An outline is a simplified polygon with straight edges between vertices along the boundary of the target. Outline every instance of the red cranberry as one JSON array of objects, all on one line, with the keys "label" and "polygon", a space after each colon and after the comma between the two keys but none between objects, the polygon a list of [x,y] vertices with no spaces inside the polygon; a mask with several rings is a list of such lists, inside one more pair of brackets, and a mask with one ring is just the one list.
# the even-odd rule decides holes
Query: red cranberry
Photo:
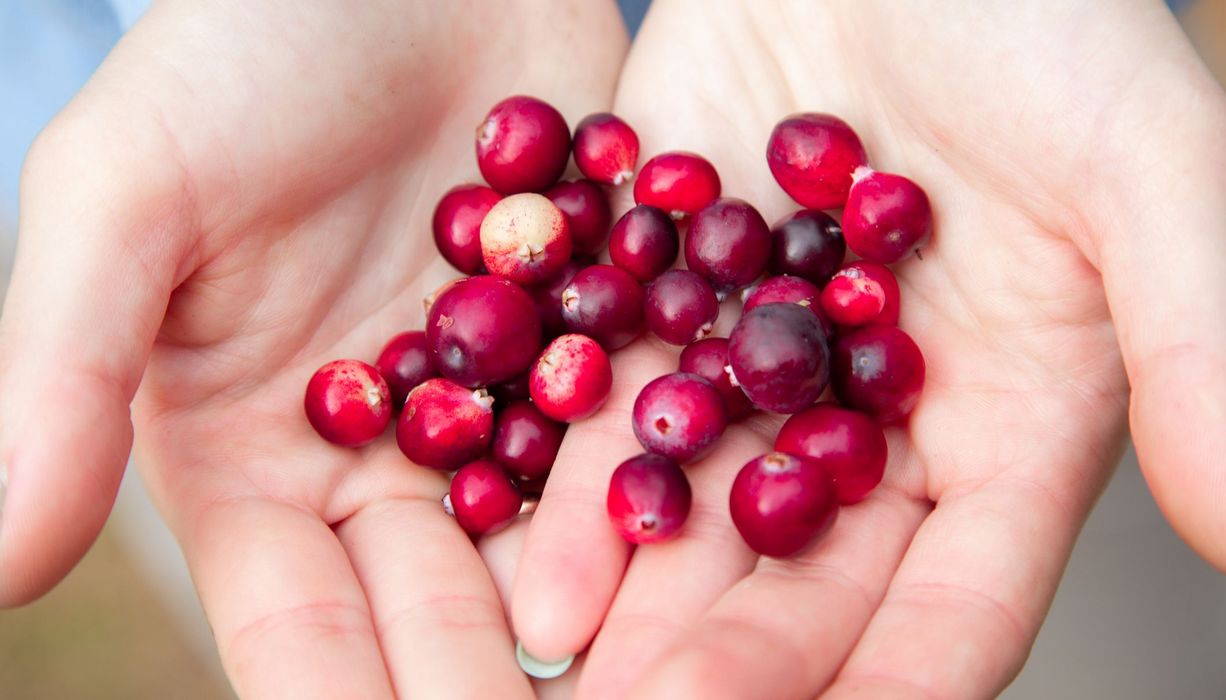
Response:
[{"label": "red cranberry", "polygon": [[852,504],[861,500],[882,480],[888,456],[887,442],[879,424],[866,414],[842,408],[831,402],[823,402],[790,417],[781,428],[774,443],[774,450],[812,459],[823,467],[833,480],[837,498],[843,504]]},{"label": "red cranberry", "polygon": [[708,336],[720,312],[719,302],[714,291],[701,275],[688,270],[670,270],[652,282],[647,289],[644,309],[647,327],[664,341],[676,345],[685,345]]},{"label": "red cranberry", "polygon": [[455,517],[458,524],[468,533],[475,536],[492,533],[504,528],[518,515],[523,502],[523,497],[518,487],[508,476],[501,465],[494,461],[482,459],[470,462],[461,467],[451,480],[448,496],[450,511]]},{"label": "red cranberry", "polygon": [[684,242],[685,258],[688,268],[706,277],[721,297],[733,290],[748,285],[759,277],[764,270],[770,254],[771,236],[768,226],[756,209],[740,199],[725,198],[710,203],[695,214]]},{"label": "red cranberry", "polygon": [[479,169],[486,180],[495,190],[505,194],[543,191],[558,181],[566,166],[570,152],[570,133],[564,118],[555,108],[540,100],[525,96],[513,96],[500,102],[493,107],[477,131],[476,148]]},{"label": "red cranberry", "polygon": [[838,505],[834,486],[829,476],[820,465],[809,459],[779,452],[772,452],[749,461],[736,476],[730,493],[730,513],[734,524],[749,547],[760,554],[772,557],[788,557],[798,553],[815,543],[830,527],[836,518]]},{"label": "red cranberry", "polygon": [[903,258],[929,236],[932,230],[932,214],[928,197],[922,188],[903,176],[879,172],[865,166],[856,169],[853,175],[853,183],[843,213],[843,227],[848,247],[863,259],[879,263],[893,263]]},{"label": "red cranberry", "polygon": [[788,195],[803,206],[814,209],[836,209],[842,207],[848,196],[852,173],[857,167],[867,164],[867,156],[858,137],[848,124],[836,117],[827,114],[806,113],[791,116],[777,124],[770,136],[766,154],[769,167],[776,180]]},{"label": "red cranberry", "polygon": [[530,370],[526,370],[510,380],[487,386],[487,390],[494,399],[496,408],[506,408],[514,402],[526,400],[530,397],[529,386]]},{"label": "red cranberry", "polygon": [[566,216],[572,240],[573,254],[577,256],[594,256],[603,250],[609,236],[612,214],[607,196],[600,186],[589,180],[573,180],[559,183],[544,194]]},{"label": "red cranberry", "polygon": [[309,422],[319,435],[329,442],[346,447],[359,447],[372,441],[380,435],[390,422],[393,409],[388,385],[375,368],[363,362],[355,360],[338,360],[326,364],[314,373],[307,385],[304,402],[305,411]]},{"label": "red cranberry", "polygon": [[753,405],[740,387],[732,384],[728,368],[728,340],[724,338],[707,338],[686,346],[680,354],[678,371],[698,375],[710,382],[717,390],[723,399],[726,414],[730,422],[743,418],[753,411]]},{"label": "red cranberry", "polygon": [[424,297],[422,301],[424,315],[428,318],[434,303],[440,296],[454,285],[466,278],[457,278],[445,282]]},{"label": "red cranberry", "polygon": [[548,418],[534,405],[526,401],[519,401],[506,406],[496,417],[492,451],[494,456],[507,470],[519,479],[532,480],[547,475],[553,464],[565,433],[565,426]]},{"label": "red cranberry", "polygon": [[862,328],[839,336],[833,346],[832,361],[832,382],[835,394],[844,405],[868,413],[884,423],[899,420],[909,415],[919,399],[925,379],[925,361],[919,348],[907,334],[896,327],[876,325]]},{"label": "red cranberry", "polygon": [[403,453],[413,462],[421,466],[444,470],[453,470],[481,456],[489,446],[493,430],[493,399],[483,390],[468,389],[445,378],[434,378],[422,383],[409,394],[396,429],[397,443]]},{"label": "red cranberry", "polygon": [[444,259],[461,272],[470,275],[480,273],[483,264],[479,237],[481,223],[487,214],[502,197],[493,189],[479,185],[460,185],[449,190],[440,200],[434,211],[432,225],[433,234],[436,245]]},{"label": "red cranberry", "polygon": [[821,307],[832,321],[840,326],[851,327],[872,324],[894,325],[898,323],[900,300],[900,288],[894,275],[885,265],[858,260],[845,266],[835,274],[822,292]]},{"label": "red cranberry", "polygon": [[636,437],[648,452],[665,456],[682,463],[694,461],[706,454],[714,445],[726,428],[727,418],[722,397],[711,383],[697,375],[678,372],[662,376],[649,383],[640,391],[633,408],[633,426]]},{"label": "red cranberry", "polygon": [[832,336],[834,327],[821,306],[821,289],[805,279],[787,275],[769,278],[743,292],[743,313],[768,303],[793,303],[808,309],[813,312],[820,322],[823,332],[828,338]]},{"label": "red cranberry", "polygon": [[431,366],[425,331],[411,331],[396,335],[389,341],[380,354],[375,365],[389,386],[391,398],[395,407],[403,406],[408,393],[415,387],[426,380],[437,375]]},{"label": "red cranberry", "polygon": [[671,218],[661,210],[647,205],[639,205],[626,212],[613,227],[609,245],[610,258],[614,265],[628,272],[641,282],[648,283],[673,266],[677,258],[680,246],[677,228]]},{"label": "red cranberry", "polygon": [[720,179],[713,165],[701,156],[687,152],[667,152],[654,157],[643,166],[634,184],[634,197],[636,204],[647,204],[667,212],[675,219],[681,219],[696,212],[719,196],[721,191]]},{"label": "red cranberry", "polygon": [[597,113],[585,117],[576,127],[573,143],[573,151],[576,164],[585,177],[600,183],[614,186],[623,184],[633,177],[639,154],[639,141],[633,129],[621,119],[610,113]]},{"label": "red cranberry", "polygon": [[628,344],[641,333],[644,322],[643,310],[644,292],[638,282],[627,272],[611,265],[593,265],[578,272],[562,293],[562,315],[570,332],[586,335],[596,340],[607,349],[615,350]]},{"label": "red cranberry", "polygon": [[490,276],[478,276],[458,281],[440,294],[430,309],[426,330],[433,366],[443,375],[465,386],[481,386],[512,379],[528,368],[539,351],[541,340],[540,325],[532,299],[526,292],[509,281]]},{"label": "red cranberry", "polygon": [[510,280],[523,286],[533,286],[547,281],[558,275],[570,259],[572,250],[571,234],[566,216],[547,197],[532,193],[523,193],[509,196],[501,200],[486,216],[481,226],[481,246],[484,263],[490,273]]},{"label": "red cranberry", "polygon": [[536,305],[542,328],[546,338],[556,337],[567,332],[566,323],[562,315],[562,296],[565,289],[584,265],[572,260],[565,265],[561,272],[548,283],[528,290]]},{"label": "red cranberry", "polygon": [[679,533],[689,513],[692,500],[691,487],[683,471],[672,459],[654,454],[642,454],[622,462],[612,474],[607,499],[607,511],[614,529],[626,540],[635,544],[646,544],[667,540]]},{"label": "red cranberry", "polygon": [[772,303],[760,306],[743,315],[730,334],[728,352],[733,381],[738,384],[757,407],[780,413],[793,413],[814,403],[829,381],[830,365],[827,339],[818,319],[811,311],[793,303]]},{"label": "red cranberry", "polygon": [[846,246],[841,227],[834,218],[819,210],[805,209],[796,212],[776,224],[772,231],[772,246],[768,269],[774,275],[790,275],[800,277],[820,286],[824,285],[839,267],[844,259]]},{"label": "red cranberry", "polygon": [[591,338],[578,334],[568,334],[555,339],[545,349],[533,367],[530,382],[531,397],[537,408],[548,417],[565,422],[573,422],[589,417],[603,406],[612,386],[612,369],[607,355],[602,347]]}]

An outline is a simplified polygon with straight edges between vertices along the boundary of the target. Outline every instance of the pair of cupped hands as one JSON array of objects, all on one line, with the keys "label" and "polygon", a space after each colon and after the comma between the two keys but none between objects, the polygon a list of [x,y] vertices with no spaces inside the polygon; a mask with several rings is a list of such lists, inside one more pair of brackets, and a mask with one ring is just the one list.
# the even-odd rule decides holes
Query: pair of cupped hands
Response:
[{"label": "pair of cupped hands", "polygon": [[[1177,530],[1212,563],[1226,566],[1226,294],[1226,100],[1158,0],[973,3],[876,1],[789,2],[657,0],[632,47],[611,1],[531,0],[519,3],[331,0],[205,3],[171,0],[155,5],[37,142],[24,173],[18,257],[0,328],[0,449],[8,485],[0,527],[0,604],[21,604],[48,590],[88,548],[110,510],[135,433],[135,463],[183,547],[232,683],[243,698],[527,697],[533,694],[590,697],[988,697],[1017,674],[1046,612],[1077,533],[1120,453],[1128,426],[1153,493]],[[572,124],[588,113],[613,110],[638,130],[644,159],[666,149],[696,150],[717,165],[725,194],[750,200],[772,221],[795,209],[768,173],[763,149],[773,124],[792,111],[830,111],[857,128],[876,167],[909,175],[927,189],[936,210],[936,235],[923,256],[895,266],[903,288],[902,324],[926,352],[928,385],[908,424],[887,429],[891,457],[884,483],[863,503],[845,508],[822,544],[794,560],[760,559],[742,544],[726,513],[729,483],[744,461],[767,450],[779,417],[758,416],[730,429],[712,455],[690,469],[696,506],[680,538],[634,551],[608,526],[603,502],[611,469],[638,450],[627,409],[642,384],[675,368],[675,352],[647,339],[615,354],[615,388],[604,411],[570,429],[537,512],[475,546],[438,504],[447,476],[407,464],[390,438],[355,452],[320,441],[301,412],[306,379],[328,359],[372,357],[393,333],[423,325],[421,298],[452,275],[428,235],[432,207],[449,186],[477,180],[473,130],[491,105],[510,94],[534,94],[558,106]],[[542,661],[588,650],[562,679],[533,686],[516,665],[514,640]]]}]

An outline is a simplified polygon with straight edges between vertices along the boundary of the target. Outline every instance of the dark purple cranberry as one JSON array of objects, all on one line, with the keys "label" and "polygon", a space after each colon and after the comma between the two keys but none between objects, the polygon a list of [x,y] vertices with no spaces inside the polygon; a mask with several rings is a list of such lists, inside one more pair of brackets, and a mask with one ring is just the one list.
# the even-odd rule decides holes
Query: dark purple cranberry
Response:
[{"label": "dark purple cranberry", "polygon": [[678,372],[697,374],[713,384],[722,397],[729,422],[740,420],[753,411],[753,405],[741,388],[732,384],[728,368],[728,340],[724,338],[707,338],[686,346],[680,354]]},{"label": "dark purple cranberry", "polygon": [[678,233],[675,223],[663,210],[647,205],[638,205],[627,212],[614,225],[609,244],[609,254],[614,265],[628,272],[641,282],[648,283],[673,266],[677,258],[680,246]]},{"label": "dark purple cranberry", "polygon": [[649,383],[640,391],[633,408],[633,426],[635,435],[646,450],[685,463],[697,460],[712,448],[726,428],[727,420],[722,397],[711,383],[697,375],[678,372],[662,376]]},{"label": "dark purple cranberry", "polygon": [[496,409],[500,410],[517,401],[527,400],[530,396],[529,386],[530,380],[530,370],[509,380],[488,386],[487,391],[495,400]]},{"label": "dark purple cranberry", "polygon": [[390,422],[393,410],[388,386],[376,368],[358,360],[336,360],[325,365],[315,372],[309,381],[305,392],[304,407],[309,422],[319,435],[331,443],[347,447],[357,447],[370,443],[380,435]]},{"label": "dark purple cranberry", "polygon": [[442,256],[454,267],[465,274],[477,274],[482,270],[483,262],[480,241],[480,226],[486,215],[502,198],[494,189],[479,185],[471,184],[457,186],[448,191],[439,201],[433,215],[432,227],[435,243]]},{"label": "dark purple cranberry", "polygon": [[682,469],[672,459],[654,454],[642,454],[622,462],[612,475],[607,498],[607,509],[610,520],[616,531],[626,540],[635,544],[646,544],[666,540],[679,533],[690,511],[692,496],[690,485]]},{"label": "dark purple cranberry", "polygon": [[850,504],[860,501],[882,480],[888,456],[887,442],[879,424],[867,414],[843,408],[832,402],[823,402],[790,417],[781,428],[774,443],[774,450],[811,459],[821,465],[831,477],[840,503]]},{"label": "dark purple cranberry", "polygon": [[509,281],[490,276],[478,276],[458,281],[444,290],[431,306],[426,329],[433,366],[443,375],[465,386],[474,387],[510,380],[529,368],[541,348],[541,333],[536,308],[530,296],[522,289]]},{"label": "dark purple cranberry", "polygon": [[770,254],[771,240],[770,229],[756,209],[741,199],[723,198],[710,203],[694,214],[684,243],[685,258],[688,268],[706,277],[721,298],[731,291],[749,284],[758,278],[764,270]]},{"label": "dark purple cranberry", "polygon": [[772,231],[771,256],[768,265],[770,273],[776,275],[790,275],[803,278],[822,287],[841,265],[847,250],[841,227],[834,218],[819,210],[808,209],[795,212],[776,224]]},{"label": "dark purple cranberry", "polygon": [[506,406],[496,417],[492,451],[494,456],[508,471],[521,480],[533,480],[547,475],[553,465],[567,427],[550,419],[528,401],[519,401]]},{"label": "dark purple cranberry", "polygon": [[459,469],[452,479],[444,507],[449,506],[459,525],[468,533],[475,536],[492,533],[504,528],[518,515],[523,502],[523,497],[518,487],[508,476],[501,465],[494,461],[482,459],[470,462]]},{"label": "dark purple cranberry", "polygon": [[730,496],[730,513],[734,524],[749,547],[760,554],[772,557],[789,557],[811,546],[830,528],[837,516],[838,502],[832,480],[820,465],[809,459],[779,452],[770,452],[747,463],[735,477]]},{"label": "dark purple cranberry", "polygon": [[562,211],[568,221],[574,255],[580,257],[596,255],[602,251],[609,236],[612,214],[606,194],[600,186],[590,180],[580,179],[559,183],[546,192],[545,196],[552,201],[555,206]]},{"label": "dark purple cranberry", "polygon": [[416,387],[409,395],[396,428],[397,443],[404,455],[417,465],[443,470],[453,470],[481,456],[489,446],[493,430],[493,399],[482,389],[470,389],[444,378],[432,378]]},{"label": "dark purple cranberry", "polygon": [[702,276],[691,271],[678,269],[667,271],[648,286],[644,308],[647,327],[664,341],[676,345],[685,345],[706,337],[710,332],[720,312],[719,302],[714,291]]},{"label": "dark purple cranberry", "polygon": [[403,406],[408,393],[418,385],[428,379],[437,375],[431,365],[425,331],[410,331],[396,335],[390,340],[381,352],[375,365],[389,386],[393,404],[397,408]]},{"label": "dark purple cranberry", "polygon": [[554,338],[567,332],[567,327],[562,314],[562,294],[577,273],[586,266],[573,260],[568,262],[559,275],[548,283],[528,290],[536,306],[545,338]]},{"label": "dark purple cranberry", "polygon": [[643,313],[644,293],[638,282],[628,273],[612,265],[594,265],[579,271],[562,293],[562,314],[569,331],[592,337],[608,350],[615,350],[629,344],[642,332],[644,321]]},{"label": "dark purple cranberry", "polygon": [[545,191],[559,180],[569,159],[571,144],[570,132],[563,116],[552,106],[536,98],[525,96],[512,96],[501,101],[492,108],[476,132],[476,150],[479,169],[486,180],[494,189],[504,194]]},{"label": "dark purple cranberry", "polygon": [[739,385],[755,405],[766,410],[782,413],[794,413],[814,403],[827,385],[830,373],[830,358],[827,338],[816,316],[809,310],[792,303],[774,303],[760,306],[743,315],[730,335],[728,351],[733,381]]},{"label": "dark purple cranberry", "polygon": [[839,336],[833,346],[832,363],[832,375],[835,394],[844,405],[868,413],[881,422],[897,421],[907,416],[918,402],[925,380],[925,361],[919,348],[909,335],[894,326],[877,325],[865,327]]}]

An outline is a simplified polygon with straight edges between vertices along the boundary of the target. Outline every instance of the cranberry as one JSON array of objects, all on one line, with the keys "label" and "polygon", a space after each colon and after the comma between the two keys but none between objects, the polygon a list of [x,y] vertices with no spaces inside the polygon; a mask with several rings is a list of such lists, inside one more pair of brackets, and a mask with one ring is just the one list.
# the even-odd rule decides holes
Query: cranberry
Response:
[{"label": "cranberry", "polygon": [[426,330],[433,366],[444,376],[466,386],[482,386],[511,379],[528,368],[539,351],[541,340],[540,325],[532,299],[525,291],[508,281],[490,276],[476,276],[456,282],[441,293],[431,307]]},{"label": "cranberry", "polygon": [[626,212],[613,227],[609,245],[610,258],[614,265],[628,272],[641,282],[648,283],[673,266],[677,258],[680,246],[677,228],[671,218],[660,209],[647,205],[639,205]]},{"label": "cranberry", "polygon": [[531,397],[537,408],[548,417],[565,422],[572,422],[591,416],[604,405],[612,385],[612,369],[607,355],[602,347],[591,338],[578,334],[568,334],[555,339],[545,349],[533,367],[530,382]]},{"label": "cranberry", "polygon": [[746,202],[733,198],[723,198],[710,203],[695,214],[685,239],[684,248],[687,267],[708,279],[721,298],[731,291],[749,284],[761,275],[770,256],[771,242],[770,230],[758,211]]},{"label": "cranberry", "polygon": [[445,378],[434,378],[422,383],[410,393],[396,428],[397,443],[403,453],[413,462],[421,466],[444,470],[453,470],[481,456],[489,446],[493,429],[493,400],[483,389],[471,390]]},{"label": "cranberry", "polygon": [[612,214],[607,196],[599,186],[590,180],[573,180],[559,183],[544,194],[566,216],[572,240],[573,254],[577,256],[593,256],[602,251],[609,236]]},{"label": "cranberry", "polygon": [[483,259],[487,270],[492,274],[503,277],[523,286],[532,286],[545,282],[559,274],[570,258],[572,250],[571,236],[567,219],[564,213],[544,196],[532,193],[522,193],[506,197],[493,207],[482,222],[480,235]]},{"label": "cranberry", "polygon": [[638,282],[627,272],[611,265],[593,265],[578,272],[562,293],[562,314],[569,331],[589,336],[609,350],[615,350],[628,344],[641,333],[644,321],[643,309],[644,293]]},{"label": "cranberry", "polygon": [[929,236],[932,230],[932,214],[928,197],[922,188],[903,176],[875,171],[865,166],[856,169],[853,175],[853,182],[843,213],[843,227],[848,247],[863,259],[879,263],[893,263],[903,258]]},{"label": "cranberry", "polygon": [[833,347],[832,360],[832,382],[835,394],[844,405],[868,413],[884,423],[906,418],[918,402],[925,378],[925,361],[919,348],[906,333],[894,326],[875,325],[858,329],[838,337]]},{"label": "cranberry", "polygon": [[647,204],[668,212],[675,219],[681,219],[696,212],[719,196],[721,191],[720,179],[713,165],[701,156],[692,153],[679,151],[660,154],[648,161],[641,170],[634,186],[634,199],[637,204]]},{"label": "cranberry", "polygon": [[692,501],[691,487],[682,469],[672,459],[654,454],[640,454],[621,463],[611,477],[607,499],[607,511],[614,529],[626,540],[635,544],[646,544],[667,540],[679,533],[689,513]]},{"label": "cranberry", "polygon": [[740,387],[732,384],[728,368],[728,340],[724,338],[706,338],[686,346],[680,354],[678,371],[695,374],[709,381],[717,390],[723,399],[726,414],[730,422],[738,420],[748,415],[753,409],[753,405]]},{"label": "cranberry", "polygon": [[708,336],[720,312],[719,302],[714,292],[702,276],[688,270],[670,270],[659,277],[646,289],[645,316],[648,329],[666,342],[676,345],[685,345]]},{"label": "cranberry", "polygon": [[791,275],[800,277],[820,286],[825,284],[839,267],[845,256],[846,246],[841,227],[834,218],[819,210],[805,209],[796,212],[776,224],[772,231],[772,246],[768,269],[774,275]]},{"label": "cranberry", "polygon": [[518,487],[508,476],[501,465],[494,461],[482,459],[463,465],[452,478],[448,494],[450,510],[459,525],[468,533],[475,536],[492,533],[504,528],[518,515],[523,502],[523,497]]},{"label": "cranberry", "polygon": [[479,235],[481,223],[487,214],[502,197],[489,187],[469,184],[457,186],[448,191],[440,200],[434,211],[432,225],[433,234],[436,245],[445,260],[461,272],[471,275],[479,273],[483,265]]},{"label": "cranberry", "polygon": [[536,306],[543,332],[548,339],[567,333],[566,323],[562,315],[562,294],[577,273],[586,266],[572,260],[565,265],[560,273],[556,276],[549,283],[532,288],[529,292]]},{"label": "cranberry", "polygon": [[392,403],[397,407],[403,406],[408,393],[419,384],[428,379],[438,375],[431,366],[425,331],[411,331],[396,335],[389,341],[380,354],[375,365],[389,386]]},{"label": "cranberry", "polygon": [[376,368],[358,360],[338,360],[326,364],[314,373],[307,385],[304,402],[305,411],[309,422],[319,435],[329,442],[346,447],[358,447],[369,443],[379,436],[390,422],[393,409],[389,387]]},{"label": "cranberry", "polygon": [[793,303],[808,309],[813,312],[820,322],[823,332],[828,338],[832,336],[834,328],[821,306],[821,289],[805,279],[787,275],[783,275],[767,279],[743,292],[743,313],[768,303]]},{"label": "cranberry", "polygon": [[697,375],[678,372],[662,376],[649,383],[640,391],[633,408],[633,426],[636,437],[648,452],[662,455],[683,463],[697,460],[710,450],[726,428],[727,418],[722,397],[710,382]]},{"label": "cranberry", "polygon": [[730,511],[733,523],[748,546],[760,554],[772,557],[789,557],[807,548],[829,529],[836,518],[838,505],[834,486],[829,476],[820,465],[809,459],[779,452],[772,452],[749,461],[736,476],[730,493]]},{"label": "cranberry", "polygon": [[879,424],[868,415],[843,408],[831,402],[823,402],[790,417],[781,428],[774,443],[774,450],[811,459],[821,465],[832,478],[838,500],[843,504],[851,504],[861,500],[882,480],[888,456],[887,442]]},{"label": "cranberry", "polygon": [[858,261],[845,266],[835,274],[822,292],[821,307],[832,321],[840,326],[851,327],[872,324],[896,325],[899,320],[900,289],[894,274],[885,266],[878,263]]},{"label": "cranberry", "polygon": [[838,209],[846,202],[851,184],[851,175],[856,168],[867,164],[867,156],[858,137],[848,124],[836,117],[827,114],[806,113],[791,116],[777,124],[770,136],[766,154],[769,167],[776,180],[788,195],[803,206],[814,209]]},{"label": "cranberry", "polygon": [[494,189],[504,194],[544,191],[558,181],[566,166],[570,152],[570,133],[564,118],[555,108],[540,100],[525,96],[512,96],[495,105],[478,128],[476,138],[476,150],[479,169],[486,180]]},{"label": "cranberry", "polygon": [[495,458],[511,473],[519,479],[532,480],[547,475],[553,464],[565,433],[565,426],[548,418],[534,405],[526,401],[518,401],[505,407],[496,418],[492,451]]},{"label": "cranberry", "polygon": [[730,334],[728,351],[733,381],[740,385],[752,402],[758,407],[780,413],[792,413],[813,404],[823,391],[829,379],[830,363],[827,339],[818,319],[811,311],[793,303],[773,303],[760,306],[743,315]]},{"label": "cranberry", "polygon": [[455,278],[442,284],[423,298],[422,302],[424,315],[428,318],[434,303],[438,298],[452,286],[466,278]]},{"label": "cranberry", "polygon": [[506,408],[514,402],[526,400],[530,397],[529,386],[530,370],[526,370],[510,380],[487,386],[487,390],[494,399],[496,408]]},{"label": "cranberry", "polygon": [[574,158],[577,166],[584,176],[597,182],[609,185],[621,185],[633,177],[639,154],[639,141],[633,129],[621,119],[611,113],[597,113],[585,117],[576,127],[573,143]]}]

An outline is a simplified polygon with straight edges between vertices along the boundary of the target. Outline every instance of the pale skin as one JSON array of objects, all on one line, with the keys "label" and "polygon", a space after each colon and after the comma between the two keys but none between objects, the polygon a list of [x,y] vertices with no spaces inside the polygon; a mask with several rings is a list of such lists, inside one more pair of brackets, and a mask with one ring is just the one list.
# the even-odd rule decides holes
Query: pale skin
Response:
[{"label": "pale skin", "polygon": [[[242,697],[530,696],[511,654],[514,634],[541,659],[592,648],[556,693],[600,697],[990,697],[1017,673],[1042,621],[1079,528],[1109,475],[1129,426],[1149,484],[1174,526],[1210,563],[1226,568],[1225,470],[1218,456],[1226,451],[1226,145],[1226,101],[1159,2],[1051,3],[1001,9],[934,3],[656,3],[627,59],[611,4],[539,2],[512,15],[389,3],[265,3],[201,7],[166,1],[136,28],[34,150],[24,182],[19,255],[0,330],[0,445],[10,478],[0,531],[0,603],[25,603],[55,583],[89,545],[109,510],[135,425],[137,463],[185,551],[230,677]],[[900,263],[904,327],[923,347],[930,368],[924,398],[907,426],[891,428],[887,480],[865,503],[845,509],[822,545],[792,562],[758,559],[740,543],[726,516],[726,490],[739,465],[767,448],[777,419],[762,416],[730,431],[712,456],[690,469],[697,507],[681,539],[632,552],[604,523],[604,487],[619,458],[637,452],[626,410],[642,383],[675,367],[675,350],[645,340],[615,356],[616,385],[607,409],[570,431],[538,513],[474,549],[436,505],[445,477],[406,465],[390,440],[355,453],[323,445],[301,416],[301,391],[314,368],[335,357],[371,357],[386,337],[421,322],[420,297],[449,276],[426,234],[433,203],[450,184],[476,179],[471,130],[491,103],[517,91],[547,97],[572,122],[610,107],[637,128],[646,154],[679,147],[704,153],[722,173],[725,193],[751,200],[772,221],[795,208],[770,178],[763,156],[766,136],[780,116],[803,109],[836,112],[857,127],[876,166],[908,174],[926,187],[937,211],[937,234],[922,258]]]}]

